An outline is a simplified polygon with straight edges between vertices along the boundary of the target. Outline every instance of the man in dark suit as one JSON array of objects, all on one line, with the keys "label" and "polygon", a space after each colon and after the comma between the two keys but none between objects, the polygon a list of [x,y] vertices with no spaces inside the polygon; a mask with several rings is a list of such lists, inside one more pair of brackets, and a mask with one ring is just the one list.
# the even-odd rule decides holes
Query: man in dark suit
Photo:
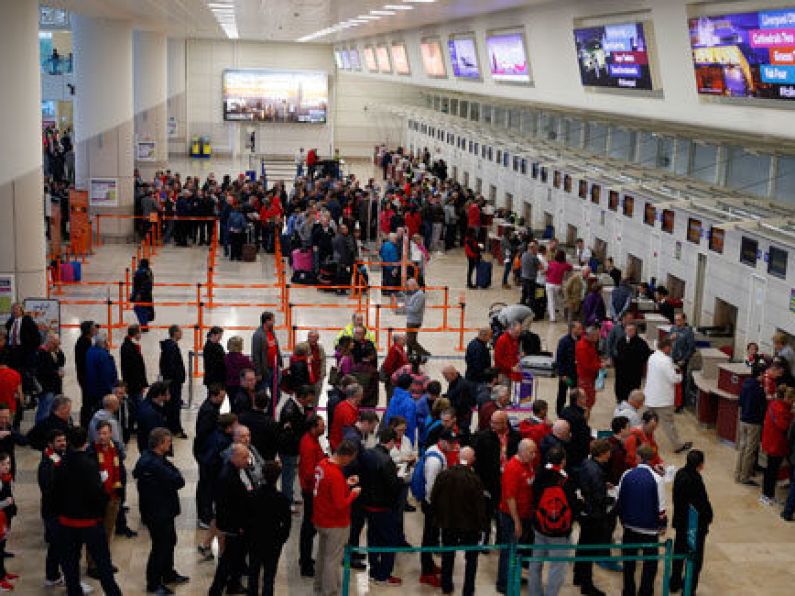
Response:
[{"label": "man in dark suit", "polygon": [[583,333],[583,326],[581,322],[577,321],[572,323],[569,328],[569,332],[560,339],[557,346],[556,355],[556,362],[558,378],[558,393],[556,405],[556,412],[559,417],[565,406],[569,388],[577,386],[577,369],[575,359],[575,349],[576,345]]},{"label": "man in dark suit", "polygon": [[128,415],[133,424],[137,416],[137,409],[143,397],[143,392],[148,386],[146,368],[140,345],[141,335],[141,327],[136,324],[130,326],[120,349],[121,368],[122,378],[127,385],[129,399],[128,404],[130,408]]},{"label": "man in dark suit", "polygon": [[25,372],[31,372],[35,366],[35,359],[36,351],[42,343],[41,335],[35,322],[30,316],[24,313],[23,306],[19,303],[13,303],[11,314],[5,325],[7,332],[7,343],[11,356],[11,367],[18,371],[24,377]]},{"label": "man in dark suit", "polygon": [[166,407],[167,426],[176,437],[186,440],[187,436],[183,429],[180,418],[182,403],[182,387],[186,380],[186,372],[183,358],[178,343],[182,337],[182,329],[177,325],[171,325],[168,330],[169,338],[161,341],[161,352],[159,364],[161,377],[166,381],[170,382],[169,386],[170,398]]},{"label": "man in dark suit", "polygon": [[143,453],[148,448],[149,442],[149,436],[153,429],[166,426],[166,416],[165,405],[170,398],[170,396],[167,382],[155,382],[149,388],[146,399],[141,402],[137,415],[137,438],[139,453]]},{"label": "man in dark suit", "polygon": [[88,397],[86,378],[86,363],[87,353],[93,344],[94,338],[98,332],[99,327],[92,320],[80,322],[80,336],[76,342],[74,348],[75,367],[78,383],[81,389],[82,398],[80,403],[87,403]]}]

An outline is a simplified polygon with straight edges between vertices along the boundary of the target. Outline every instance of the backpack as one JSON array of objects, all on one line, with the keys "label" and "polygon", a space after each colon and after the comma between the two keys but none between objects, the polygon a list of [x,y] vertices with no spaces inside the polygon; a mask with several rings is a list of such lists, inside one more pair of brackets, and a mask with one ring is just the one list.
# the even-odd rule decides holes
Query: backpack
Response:
[{"label": "backpack", "polygon": [[561,537],[569,535],[572,527],[572,512],[561,484],[556,484],[545,488],[538,503],[535,514],[537,527],[542,534],[552,537]]},{"label": "backpack", "polygon": [[418,461],[411,476],[410,487],[411,491],[417,501],[424,502],[426,495],[426,484],[424,470],[427,458],[430,457],[434,457],[440,461],[444,466],[445,461],[440,453],[432,451],[427,451]]},{"label": "backpack", "polygon": [[431,432],[442,424],[440,419],[434,419],[429,415],[425,419],[424,437],[423,444],[419,446],[420,448],[420,456],[424,455],[424,454],[427,449],[425,446],[424,442],[428,437]]}]

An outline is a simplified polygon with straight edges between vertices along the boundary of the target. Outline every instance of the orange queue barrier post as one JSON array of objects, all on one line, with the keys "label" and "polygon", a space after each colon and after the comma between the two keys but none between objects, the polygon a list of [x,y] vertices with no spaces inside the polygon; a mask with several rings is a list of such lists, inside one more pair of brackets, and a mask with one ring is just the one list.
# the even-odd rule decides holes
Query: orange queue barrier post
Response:
[{"label": "orange queue barrier post", "polygon": [[129,301],[129,297],[131,294],[131,286],[130,269],[125,267],[125,297],[127,297],[127,301],[126,308],[130,308]]},{"label": "orange queue barrier post", "polygon": [[381,304],[376,304],[376,322],[375,326],[376,332],[376,349],[379,349],[380,341],[380,332],[381,308]]},{"label": "orange queue barrier post", "polygon": [[465,308],[465,303],[461,301],[460,306],[459,337],[459,344],[456,350],[460,352],[464,351],[464,330]]},{"label": "orange queue barrier post", "polygon": [[119,299],[118,306],[118,311],[119,323],[123,322],[124,318],[125,296],[125,289],[124,282],[120,281],[118,284]]},{"label": "orange queue barrier post", "polygon": [[444,285],[444,304],[446,308],[443,309],[443,321],[442,326],[446,328],[448,325],[448,310],[447,306],[449,305],[449,287]]}]

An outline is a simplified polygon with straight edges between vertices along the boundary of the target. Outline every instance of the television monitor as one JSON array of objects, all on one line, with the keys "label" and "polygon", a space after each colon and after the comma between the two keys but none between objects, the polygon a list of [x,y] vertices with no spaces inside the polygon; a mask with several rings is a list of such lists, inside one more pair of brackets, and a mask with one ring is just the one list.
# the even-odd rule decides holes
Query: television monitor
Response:
[{"label": "television monitor", "polygon": [[345,49],[344,48],[341,52],[341,56],[344,70],[351,70],[349,51]]},{"label": "television monitor", "polygon": [[489,146],[488,145],[487,152],[488,160],[491,161],[493,161],[494,155],[493,147]]},{"label": "television monitor", "polygon": [[342,51],[340,50],[335,50],[334,54],[336,67],[339,69],[343,69]]},{"label": "television monitor", "polygon": [[563,186],[564,192],[569,193],[571,193],[572,189],[572,178],[570,175],[566,174],[564,177],[563,182]]},{"label": "television monitor", "polygon": [[674,234],[675,213],[672,209],[664,209],[662,216],[662,231],[670,234]]},{"label": "television monitor", "polygon": [[557,189],[561,188],[561,173],[559,170],[555,170],[553,174],[553,187]]},{"label": "television monitor", "polygon": [[390,60],[388,48],[385,46],[376,46],[376,60],[379,72],[388,74],[392,72],[392,68]]},{"label": "television monitor", "polygon": [[584,199],[588,198],[587,197],[587,188],[588,184],[586,180],[581,180],[579,181],[578,190],[578,194],[579,198]]},{"label": "television monitor", "polygon": [[740,262],[754,267],[756,266],[758,249],[758,241],[752,239],[747,237],[743,236],[741,241]]},{"label": "television monitor", "polygon": [[536,180],[539,176],[539,170],[540,166],[538,162],[533,162],[531,168],[531,177]]},{"label": "television monitor", "polygon": [[514,156],[513,159],[513,171],[518,172],[520,168],[520,159],[518,156]]},{"label": "television monitor", "polygon": [[702,231],[702,224],[701,220],[693,218],[688,218],[687,236],[687,240],[692,243],[696,244],[700,244],[701,235]]},{"label": "television monitor", "polygon": [[486,45],[490,71],[493,79],[498,82],[519,83],[526,84],[530,82],[530,74],[524,36],[521,32],[508,32],[500,33],[496,32],[486,35]]},{"label": "television monitor", "polygon": [[598,205],[600,203],[601,193],[601,186],[594,183],[591,187],[591,202]]},{"label": "television monitor", "polygon": [[542,166],[540,170],[540,178],[542,183],[547,183],[548,181],[548,168],[544,166]]},{"label": "television monitor", "polygon": [[712,226],[709,237],[709,250],[722,254],[724,250],[725,232],[723,229]]},{"label": "television monitor", "polygon": [[645,203],[644,216],[644,222],[646,225],[653,226],[655,225],[656,217],[656,210],[655,206],[650,202]]},{"label": "television monitor", "polygon": [[617,211],[619,203],[619,192],[614,190],[610,190],[608,198],[608,208],[613,211]]},{"label": "television monitor", "polygon": [[421,56],[425,73],[428,77],[437,78],[446,78],[446,68],[440,40],[433,38],[431,39],[426,39],[421,42],[420,49]]},{"label": "television monitor", "polygon": [[586,86],[651,90],[653,88],[649,64],[647,44],[642,23],[623,23],[576,29],[574,36],[582,84]]},{"label": "television monitor", "polygon": [[510,155],[508,152],[503,152],[503,158],[502,163],[503,167],[509,167]]},{"label": "television monitor", "polygon": [[326,122],[328,105],[328,76],[326,72],[303,70],[248,69],[228,69],[223,71],[222,81],[224,121],[239,121],[281,123],[312,123],[321,124]]},{"label": "television monitor", "polygon": [[465,34],[451,37],[448,42],[448,46],[453,74],[456,78],[460,78],[474,80],[480,79],[479,60],[478,62],[477,48],[473,34]]},{"label": "television monitor", "polygon": [[634,197],[625,195],[623,202],[623,214],[627,217],[632,218],[634,215],[634,201],[635,201]]},{"label": "television monitor", "polygon": [[768,256],[768,272],[769,274],[779,278],[785,279],[787,274],[788,255],[788,251],[771,246],[770,245]]},{"label": "television monitor", "polygon": [[498,163],[501,163],[502,159],[502,150],[500,150],[498,149],[496,153],[496,157],[495,161]]},{"label": "television monitor", "polygon": [[351,68],[358,71],[361,70],[361,64],[359,52],[357,48],[350,48],[349,53]]},{"label": "television monitor", "polygon": [[795,100],[795,8],[787,8],[690,18],[689,23],[690,39],[698,94],[729,97],[787,100]]},{"label": "television monitor", "polygon": [[526,175],[527,173],[527,167],[528,163],[527,159],[522,158],[524,159],[521,159],[521,165],[520,170],[522,175]]},{"label": "television monitor", "polygon": [[366,67],[369,72],[378,72],[378,67],[375,54],[375,50],[372,46],[368,46],[364,48],[364,59]]},{"label": "television monitor", "polygon": [[394,68],[396,74],[401,75],[410,75],[411,73],[405,44],[401,42],[402,43],[393,43],[391,47],[392,55],[392,60]]}]

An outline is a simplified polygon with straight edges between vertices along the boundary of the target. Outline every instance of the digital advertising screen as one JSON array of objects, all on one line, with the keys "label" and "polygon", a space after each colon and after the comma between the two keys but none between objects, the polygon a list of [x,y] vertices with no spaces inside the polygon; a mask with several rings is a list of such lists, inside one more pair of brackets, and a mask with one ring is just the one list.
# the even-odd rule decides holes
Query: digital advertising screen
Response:
[{"label": "digital advertising screen", "polygon": [[591,202],[598,205],[600,203],[601,195],[601,186],[595,184],[591,186]]},{"label": "digital advertising screen", "polygon": [[361,64],[360,57],[358,49],[352,48],[349,52],[350,63],[353,70],[361,70]]},{"label": "digital advertising screen", "polygon": [[458,78],[469,79],[473,80],[480,79],[480,73],[477,52],[477,48],[474,37],[470,35],[468,36],[459,36],[451,37],[448,42],[448,47],[454,76]]},{"label": "digital advertising screen", "polygon": [[623,202],[623,214],[627,217],[632,218],[634,215],[634,201],[635,201],[634,197],[625,195]]},{"label": "digital advertising screen", "polygon": [[327,73],[318,71],[257,69],[224,70],[222,83],[224,119],[228,121],[240,121],[282,123],[312,123],[321,124],[326,122],[328,103],[328,88]]},{"label": "digital advertising screen", "polygon": [[339,70],[343,68],[342,54],[341,50],[335,50],[334,54],[335,58],[335,62],[336,66]]},{"label": "digital advertising screen", "polygon": [[410,67],[405,43],[395,43],[391,45],[392,56],[392,60],[394,68],[396,74],[403,75],[410,75]]},{"label": "digital advertising screen", "polygon": [[376,60],[375,51],[372,46],[368,46],[364,48],[364,59],[366,68],[370,72],[378,72],[378,66]]},{"label": "digital advertising screen", "polygon": [[656,210],[655,206],[651,203],[646,202],[644,212],[644,222],[646,225],[653,226],[655,225],[656,217]]},{"label": "digital advertising screen", "polygon": [[437,78],[447,78],[443,52],[441,44],[438,39],[427,39],[421,42],[420,48],[424,71],[427,76]]},{"label": "digital advertising screen", "polygon": [[652,83],[647,46],[642,23],[624,23],[585,28],[574,30],[574,36],[582,84],[586,86],[652,90]]},{"label": "digital advertising screen", "polygon": [[789,100],[795,99],[795,8],[692,18],[689,23],[692,52],[698,93],[707,95],[731,97]]},{"label": "digital advertising screen", "polygon": [[530,83],[529,65],[525,45],[524,36],[520,33],[495,33],[486,36],[486,45],[490,71],[493,79],[500,82],[519,83]]},{"label": "digital advertising screen", "polygon": [[786,279],[787,271],[788,251],[771,246],[769,249],[768,258],[768,273],[782,279]]},{"label": "digital advertising screen", "polygon": [[725,232],[723,229],[719,228],[713,226],[710,231],[709,240],[709,250],[722,254],[724,249],[725,236]]},{"label": "digital advertising screen", "polygon": [[701,220],[693,218],[689,218],[688,221],[687,236],[687,240],[692,243],[696,244],[700,244],[701,235],[702,229],[702,224]]},{"label": "digital advertising screen", "polygon": [[608,197],[608,208],[613,211],[617,211],[619,204],[620,200],[619,199],[619,195],[618,191],[610,190]]},{"label": "digital advertising screen", "polygon": [[675,216],[675,211],[668,209],[664,209],[662,216],[662,231],[670,234],[674,234]]},{"label": "digital advertising screen", "polygon": [[752,266],[756,265],[757,260],[758,242],[750,238],[743,236],[741,242],[740,261],[745,264]]},{"label": "digital advertising screen", "polygon": [[345,70],[350,70],[351,68],[350,59],[348,50],[343,49],[342,51],[341,49],[341,56],[343,67],[341,67]]},{"label": "digital advertising screen", "polygon": [[376,59],[379,72],[384,73],[392,73],[392,66],[391,66],[388,48],[385,46],[376,46]]}]

